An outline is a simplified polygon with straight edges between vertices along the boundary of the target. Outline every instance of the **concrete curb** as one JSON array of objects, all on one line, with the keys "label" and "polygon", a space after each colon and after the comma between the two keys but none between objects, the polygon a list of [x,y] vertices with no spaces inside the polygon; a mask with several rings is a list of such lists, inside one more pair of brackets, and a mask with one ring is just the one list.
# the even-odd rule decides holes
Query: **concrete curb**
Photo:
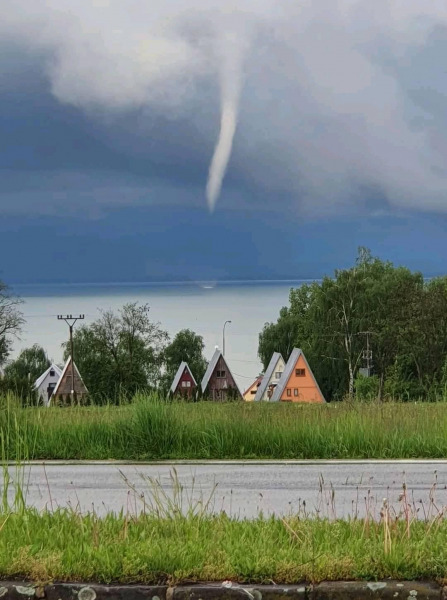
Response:
[{"label": "concrete curb", "polygon": [[[20,466],[43,466],[48,467],[75,466],[137,466],[141,467],[148,466],[250,466],[270,466],[274,465],[283,466],[311,466],[363,464],[368,465],[380,464],[389,465],[409,465],[413,464],[432,465],[447,465],[447,459],[286,459],[282,460],[274,459],[268,459],[264,460],[252,459],[217,460],[213,459],[193,460],[155,460],[151,461],[121,460],[74,460],[41,460],[19,461]],[[2,465],[17,466],[17,461],[4,461]]]},{"label": "concrete curb", "polygon": [[325,582],[314,585],[246,585],[229,582],[170,587],[164,586],[126,585],[109,585],[57,583],[40,587],[28,582],[0,582],[0,598],[7,600],[212,600],[377,600],[445,600],[447,590],[434,582],[406,581],[401,582],[388,580],[376,582]]}]

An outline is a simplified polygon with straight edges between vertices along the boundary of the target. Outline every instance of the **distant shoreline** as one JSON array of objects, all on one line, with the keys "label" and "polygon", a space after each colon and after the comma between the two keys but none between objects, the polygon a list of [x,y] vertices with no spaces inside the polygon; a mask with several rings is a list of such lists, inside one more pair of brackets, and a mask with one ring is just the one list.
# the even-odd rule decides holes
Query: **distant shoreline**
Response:
[{"label": "distant shoreline", "polygon": [[55,287],[73,288],[82,287],[100,287],[104,288],[111,287],[165,287],[188,286],[197,286],[206,288],[210,287],[238,285],[278,285],[287,284],[308,283],[316,281],[321,281],[321,278],[288,279],[264,280],[259,279],[255,280],[203,280],[191,281],[147,281],[125,282],[115,281],[117,282],[37,282],[29,283],[23,282],[10,284],[10,288],[26,288]]}]

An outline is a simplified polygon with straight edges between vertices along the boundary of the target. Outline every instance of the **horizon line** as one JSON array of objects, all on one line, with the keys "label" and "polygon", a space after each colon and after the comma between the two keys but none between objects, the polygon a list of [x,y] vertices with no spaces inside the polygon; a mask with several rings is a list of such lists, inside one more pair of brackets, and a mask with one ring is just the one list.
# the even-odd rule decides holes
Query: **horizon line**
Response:
[{"label": "horizon line", "polygon": [[10,287],[25,286],[31,287],[44,286],[59,286],[74,287],[78,286],[93,287],[122,286],[122,287],[139,286],[158,286],[192,285],[196,286],[211,285],[213,286],[233,284],[280,283],[292,283],[321,281],[323,277],[316,277],[314,278],[275,279],[234,279],[230,280],[226,279],[220,280],[211,279],[207,280],[179,280],[171,281],[167,280],[161,281],[119,281],[97,282],[23,282],[10,283]]}]

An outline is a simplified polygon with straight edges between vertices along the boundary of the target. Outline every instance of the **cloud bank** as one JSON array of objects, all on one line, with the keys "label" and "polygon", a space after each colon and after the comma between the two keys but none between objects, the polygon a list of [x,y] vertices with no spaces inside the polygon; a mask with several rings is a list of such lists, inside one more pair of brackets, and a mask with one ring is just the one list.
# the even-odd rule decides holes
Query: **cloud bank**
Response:
[{"label": "cloud bank", "polygon": [[315,214],[356,210],[369,198],[400,209],[447,211],[447,78],[444,65],[447,47],[447,6],[445,1],[395,0],[239,0],[150,0],[4,0],[0,30],[2,42],[36,57],[53,95],[62,103],[79,107],[93,119],[114,119],[129,112],[144,109],[154,118],[194,121],[198,140],[212,150],[220,127],[220,134],[211,163],[206,193],[211,209],[217,200],[229,160],[228,185],[249,189],[254,197],[269,195],[272,205],[283,198],[303,212]]}]

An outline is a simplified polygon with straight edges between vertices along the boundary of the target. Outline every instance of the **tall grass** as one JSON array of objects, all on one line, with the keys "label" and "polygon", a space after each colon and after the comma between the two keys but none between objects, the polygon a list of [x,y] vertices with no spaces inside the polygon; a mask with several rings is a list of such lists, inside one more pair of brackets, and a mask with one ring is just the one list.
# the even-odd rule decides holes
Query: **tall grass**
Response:
[{"label": "tall grass", "polygon": [[130,405],[75,408],[21,408],[12,398],[0,399],[0,429],[2,456],[6,459],[122,459],[127,460],[162,459],[268,459],[393,458],[447,458],[447,404],[343,404],[313,406],[282,404],[231,404],[164,402],[153,396],[138,398]]},{"label": "tall grass", "polygon": [[447,572],[447,522],[444,509],[438,509],[429,516],[430,501],[424,518],[418,518],[418,510],[406,496],[404,486],[397,512],[392,512],[385,501],[379,515],[369,511],[365,519],[338,520],[326,515],[315,517],[300,513],[281,517],[265,517],[261,514],[254,520],[243,520],[211,511],[212,496],[193,501],[173,474],[173,492],[165,492],[161,484],[153,480],[148,482],[148,498],[143,511],[111,513],[100,519],[94,512],[84,514],[72,509],[45,510],[41,513],[32,508],[3,507],[0,511],[0,578],[24,578],[43,583],[53,580],[141,583],[172,583],[229,580],[250,583],[291,583],[346,579],[444,579]]}]

